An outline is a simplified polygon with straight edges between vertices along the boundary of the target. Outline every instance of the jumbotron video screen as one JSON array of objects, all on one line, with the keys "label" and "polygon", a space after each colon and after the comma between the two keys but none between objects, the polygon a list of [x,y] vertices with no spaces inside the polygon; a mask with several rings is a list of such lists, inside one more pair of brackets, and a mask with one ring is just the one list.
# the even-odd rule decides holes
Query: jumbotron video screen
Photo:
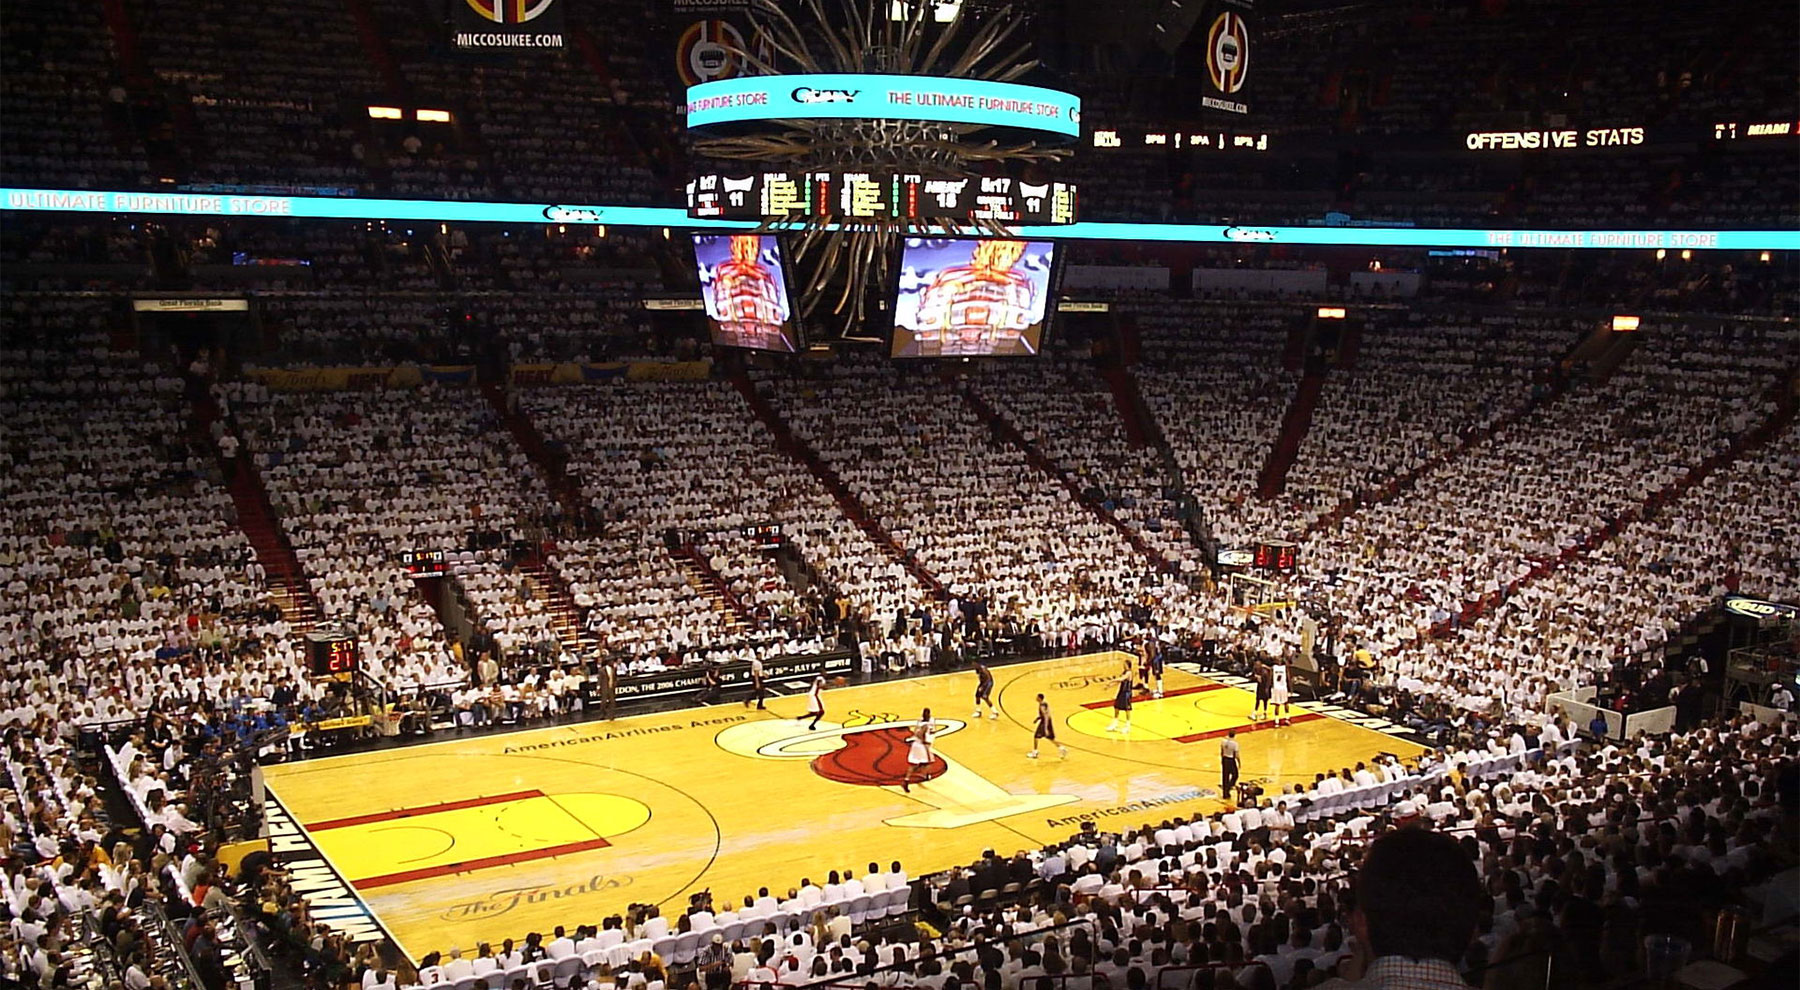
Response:
[{"label": "jumbotron video screen", "polygon": [[1051,292],[1056,244],[1046,241],[907,238],[901,258],[891,355],[895,358],[1002,356],[1029,356],[1039,354]]},{"label": "jumbotron video screen", "polygon": [[771,235],[740,234],[736,235],[694,235],[693,239],[702,295],[712,341],[718,345],[792,353],[798,349],[791,302],[779,239]]}]

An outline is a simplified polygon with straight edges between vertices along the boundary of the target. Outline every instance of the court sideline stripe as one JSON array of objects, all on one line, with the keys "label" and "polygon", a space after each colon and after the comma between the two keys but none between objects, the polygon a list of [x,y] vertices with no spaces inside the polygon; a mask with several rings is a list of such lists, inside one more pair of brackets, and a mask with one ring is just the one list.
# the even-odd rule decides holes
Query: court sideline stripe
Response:
[{"label": "court sideline stripe", "polygon": [[[1229,733],[1234,731],[1240,734],[1277,728],[1272,720],[1192,734],[1173,738],[1175,742],[1189,743],[1224,737]],[[1330,718],[1324,714],[1302,712],[1287,719],[1288,726]]]},{"label": "court sideline stripe", "polygon": [[[1133,696],[1133,703],[1147,703],[1179,696],[1207,692],[1224,689],[1228,685],[1211,683],[1165,691],[1160,700],[1148,694]],[[1112,708],[1114,701],[1109,700],[1105,701],[1083,703],[1082,708],[1090,710]]]},{"label": "court sideline stripe", "polygon": [[541,790],[533,789],[511,793],[473,798],[430,805],[416,806],[381,812],[348,817],[307,824],[307,828],[313,832],[395,820],[408,817],[459,810],[546,796]]},{"label": "court sideline stripe", "polygon": [[352,885],[360,890],[421,880],[457,873],[474,871],[608,847],[610,843],[602,837],[543,848],[480,858],[461,862],[427,867],[355,880]]}]

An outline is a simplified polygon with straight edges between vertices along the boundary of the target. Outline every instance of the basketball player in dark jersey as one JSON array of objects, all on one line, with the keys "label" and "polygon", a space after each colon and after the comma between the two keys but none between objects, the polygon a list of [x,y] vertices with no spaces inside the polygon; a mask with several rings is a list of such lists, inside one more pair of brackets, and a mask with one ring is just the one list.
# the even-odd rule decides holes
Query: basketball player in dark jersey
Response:
[{"label": "basketball player in dark jersey", "polygon": [[978,678],[975,690],[975,710],[972,717],[978,719],[982,717],[982,705],[987,705],[989,719],[998,719],[999,714],[992,698],[994,683],[994,677],[990,669],[981,660],[974,660],[974,671]]},{"label": "basketball player in dark jersey", "polygon": [[1255,700],[1253,708],[1253,720],[1259,715],[1267,715],[1272,686],[1272,671],[1266,661],[1258,659],[1252,672],[1255,685]]},{"label": "basketball player in dark jersey", "polygon": [[1114,715],[1106,729],[1109,733],[1115,731],[1125,734],[1130,733],[1135,684],[1131,666],[1127,664],[1125,671],[1119,679],[1113,704]]},{"label": "basketball player in dark jersey", "polygon": [[1068,748],[1056,740],[1053,716],[1045,696],[1040,693],[1037,697],[1037,712],[1032,749],[1027,753],[1028,758],[1038,759],[1038,741],[1047,739],[1056,745],[1062,758],[1067,759]]}]

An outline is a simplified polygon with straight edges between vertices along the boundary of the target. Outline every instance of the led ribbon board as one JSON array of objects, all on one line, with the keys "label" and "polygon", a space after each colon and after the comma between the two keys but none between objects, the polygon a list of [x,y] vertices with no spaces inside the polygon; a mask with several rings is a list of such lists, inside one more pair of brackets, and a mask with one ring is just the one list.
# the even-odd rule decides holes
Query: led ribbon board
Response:
[{"label": "led ribbon board", "polygon": [[[604,224],[625,227],[665,227],[674,230],[751,230],[754,222],[691,219],[684,208],[281,196],[242,196],[211,194],[0,188],[0,211],[330,219],[386,221]],[[1800,231],[1767,229],[1711,230],[1675,229],[1600,230],[1250,226],[1082,221],[1066,226],[1019,226],[1011,230],[1020,239],[1130,241],[1177,243],[1262,243],[1388,247],[1618,249],[1800,250]]]},{"label": "led ribbon board", "polygon": [[963,78],[900,75],[827,73],[744,77],[703,83],[687,89],[687,125],[690,130],[729,124],[801,119],[893,119],[1012,128],[1052,133],[1069,138],[1079,137],[1081,101],[1076,95],[1040,87]]}]

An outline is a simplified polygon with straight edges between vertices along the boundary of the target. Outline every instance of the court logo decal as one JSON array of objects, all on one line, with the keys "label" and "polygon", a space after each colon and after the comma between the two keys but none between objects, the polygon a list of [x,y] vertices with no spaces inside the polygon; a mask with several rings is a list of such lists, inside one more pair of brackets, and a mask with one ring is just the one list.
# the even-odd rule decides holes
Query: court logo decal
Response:
[{"label": "court logo decal", "polygon": [[1194,788],[1186,790],[1135,801],[1122,805],[1105,808],[1061,818],[1045,818],[1046,825],[1052,827],[1067,827],[1104,818],[1117,816],[1190,801],[1218,797],[1218,791],[1208,788]]},{"label": "court logo decal", "polygon": [[[742,758],[762,760],[807,761],[812,772],[827,780],[851,786],[876,787],[927,806],[927,810],[885,819],[889,826],[913,828],[956,828],[1077,802],[1075,794],[1013,794],[936,749],[923,783],[915,781],[908,793],[900,788],[906,768],[910,724],[874,720],[877,715],[854,713],[870,721],[860,725],[825,723],[812,731],[787,720],[770,720],[729,727],[715,738],[721,748]],[[967,723],[957,719],[936,719],[938,743],[967,727]]]},{"label": "court logo decal", "polygon": [[535,904],[615,890],[632,885],[633,877],[624,874],[604,875],[597,874],[584,881],[563,886],[541,885],[505,889],[489,893],[483,898],[449,906],[439,916],[442,920],[456,922],[474,918],[487,919],[500,916],[523,904]]},{"label": "court logo decal", "polygon": [[687,724],[676,723],[657,726],[645,726],[607,731],[552,740],[544,742],[502,747],[501,754],[516,754],[660,733],[741,723],[749,719],[748,715],[736,714],[704,719],[693,719]]}]

